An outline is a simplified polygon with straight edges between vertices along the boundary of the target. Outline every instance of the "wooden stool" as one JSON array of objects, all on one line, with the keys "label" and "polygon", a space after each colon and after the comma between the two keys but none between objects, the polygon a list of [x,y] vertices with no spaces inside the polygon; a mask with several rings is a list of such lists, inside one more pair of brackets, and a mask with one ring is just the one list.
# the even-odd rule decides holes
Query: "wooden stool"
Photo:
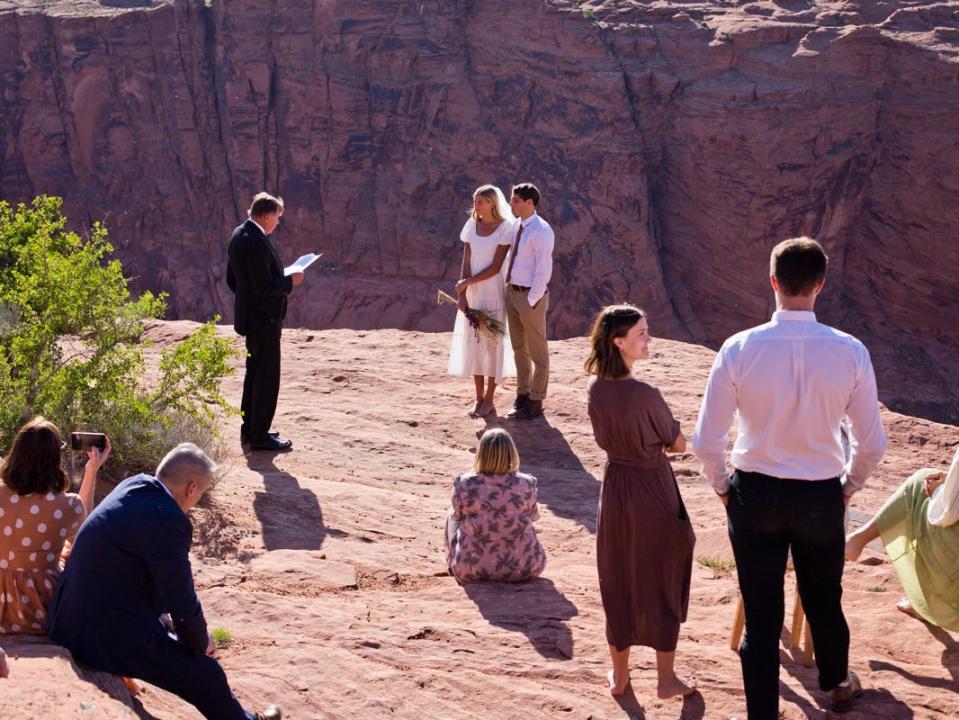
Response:
[{"label": "wooden stool", "polygon": [[[791,650],[799,649],[802,642],[802,664],[806,667],[812,666],[814,657],[814,647],[810,626],[806,621],[797,586],[794,603],[791,630]],[[730,648],[734,651],[739,651],[744,629],[744,603],[740,593],[738,600],[730,641]]]}]

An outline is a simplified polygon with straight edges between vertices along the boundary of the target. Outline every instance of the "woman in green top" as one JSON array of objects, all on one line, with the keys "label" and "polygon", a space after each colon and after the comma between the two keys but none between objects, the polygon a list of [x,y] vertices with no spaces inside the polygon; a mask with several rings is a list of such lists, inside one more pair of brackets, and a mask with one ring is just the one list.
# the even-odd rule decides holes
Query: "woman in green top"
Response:
[{"label": "woman in green top", "polygon": [[908,597],[896,604],[898,609],[912,616],[949,630],[959,631],[959,449],[948,472],[927,468],[917,471],[896,490],[870,522],[846,537],[846,560],[856,561],[867,543],[880,536]]}]

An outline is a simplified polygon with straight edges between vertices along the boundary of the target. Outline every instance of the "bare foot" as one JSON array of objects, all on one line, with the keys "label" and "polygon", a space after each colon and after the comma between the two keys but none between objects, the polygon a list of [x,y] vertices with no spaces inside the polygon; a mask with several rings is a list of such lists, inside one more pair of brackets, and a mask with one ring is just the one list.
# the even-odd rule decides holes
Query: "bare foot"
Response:
[{"label": "bare foot", "polygon": [[7,661],[7,656],[1,647],[0,649],[0,678],[5,678],[9,676],[9,667]]},{"label": "bare foot", "polygon": [[490,414],[495,412],[495,407],[492,400],[484,400],[477,408],[475,411],[475,417],[485,417]]},{"label": "bare foot", "polygon": [[624,694],[629,684],[630,680],[628,673],[620,684],[616,682],[613,669],[607,672],[607,679],[610,692],[612,696],[620,696]]},{"label": "bare foot", "polygon": [[907,598],[902,598],[896,605],[897,610],[909,616],[921,621],[925,621],[913,607]]},{"label": "bare foot", "polygon": [[665,699],[678,696],[687,696],[696,692],[696,683],[695,679],[691,679],[688,685],[679,680],[679,678],[674,675],[672,679],[664,683],[659,683],[657,687],[657,696],[661,699]]},{"label": "bare foot", "polygon": [[856,533],[852,533],[847,537],[845,545],[845,558],[847,561],[854,562],[858,560],[864,548],[865,544],[857,535]]},{"label": "bare foot", "polygon": [[482,399],[477,399],[474,404],[472,408],[468,413],[469,417],[475,418],[479,416],[478,412],[482,404]]}]

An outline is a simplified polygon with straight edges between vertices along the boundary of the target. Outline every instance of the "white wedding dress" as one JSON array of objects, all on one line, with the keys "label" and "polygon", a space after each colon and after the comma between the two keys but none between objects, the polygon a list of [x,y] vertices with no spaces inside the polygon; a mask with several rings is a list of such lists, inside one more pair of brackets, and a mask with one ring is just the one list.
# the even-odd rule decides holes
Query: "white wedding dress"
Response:
[{"label": "white wedding dress", "polygon": [[[506,376],[515,376],[516,370],[508,332],[503,338],[493,338],[483,332],[477,333],[470,325],[464,313],[457,310],[448,365],[449,374],[459,377],[471,377],[475,375],[494,378],[498,383]],[[476,233],[476,220],[470,219],[464,226],[460,236],[462,241],[470,243],[470,275],[476,275],[492,263],[498,245],[511,246],[516,230],[516,223],[508,220],[501,223],[489,237],[483,237]],[[481,282],[469,285],[466,292],[467,301],[470,308],[487,311],[506,325],[505,292],[505,280],[508,264],[508,257],[498,274]]]}]

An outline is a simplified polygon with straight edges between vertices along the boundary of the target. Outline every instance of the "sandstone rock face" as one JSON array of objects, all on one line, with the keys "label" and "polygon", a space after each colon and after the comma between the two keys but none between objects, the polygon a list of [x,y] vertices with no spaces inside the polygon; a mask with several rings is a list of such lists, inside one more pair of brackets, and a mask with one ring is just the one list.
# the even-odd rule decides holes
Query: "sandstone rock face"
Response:
[{"label": "sandstone rock face", "polygon": [[276,238],[285,258],[322,249],[324,262],[294,294],[289,324],[313,327],[446,329],[451,310],[433,305],[434,290],[452,285],[461,261],[458,233],[475,186],[532,178],[545,193],[541,211],[557,231],[556,265],[551,290],[552,335],[582,335],[597,307],[626,298],[649,309],[655,334],[715,345],[735,330],[763,321],[771,309],[766,257],[774,241],[803,232],[821,239],[833,262],[819,316],[866,339],[876,361],[883,399],[904,410],[959,421],[954,350],[959,342],[959,250],[955,200],[959,186],[959,2],[863,0],[525,2],[291,0],[271,5],[245,0],[102,1],[0,0],[0,197],[20,201],[40,192],[64,195],[69,218],[80,227],[104,218],[136,287],[170,292],[171,315],[184,318],[231,317],[231,297],[224,280],[225,241],[256,190],[283,194],[288,208]]}]

